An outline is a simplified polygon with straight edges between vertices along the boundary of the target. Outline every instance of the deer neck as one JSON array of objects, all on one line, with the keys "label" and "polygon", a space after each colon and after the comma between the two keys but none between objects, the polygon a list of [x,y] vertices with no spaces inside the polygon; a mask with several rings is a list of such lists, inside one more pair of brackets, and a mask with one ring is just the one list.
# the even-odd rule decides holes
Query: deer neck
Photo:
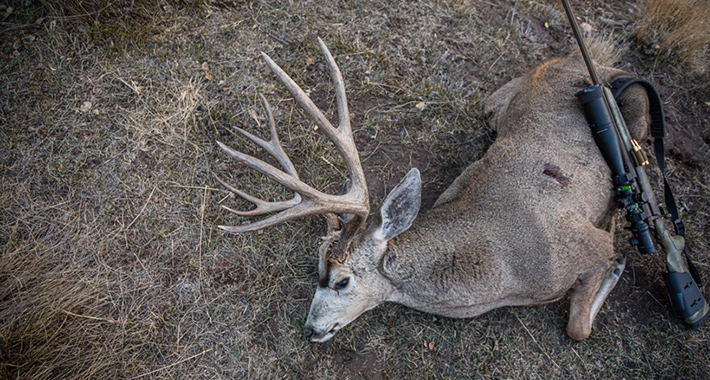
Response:
[{"label": "deer neck", "polygon": [[388,301],[396,302],[420,310],[442,315],[459,316],[449,308],[459,301],[462,293],[476,293],[476,285],[472,283],[479,281],[493,265],[485,261],[487,249],[484,235],[467,234],[463,231],[477,231],[477,228],[451,228],[465,224],[471,224],[470,217],[452,207],[438,207],[425,214],[407,231],[389,242],[389,247],[380,265],[381,272],[390,282],[394,289]]}]

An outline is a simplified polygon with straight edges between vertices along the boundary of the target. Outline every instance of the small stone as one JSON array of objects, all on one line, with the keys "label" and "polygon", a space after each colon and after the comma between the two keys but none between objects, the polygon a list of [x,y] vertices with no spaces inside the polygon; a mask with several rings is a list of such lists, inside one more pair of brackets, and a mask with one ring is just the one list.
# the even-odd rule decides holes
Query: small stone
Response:
[{"label": "small stone", "polygon": [[591,35],[593,29],[591,25],[585,22],[584,22],[580,24],[580,27],[585,34],[587,35]]}]

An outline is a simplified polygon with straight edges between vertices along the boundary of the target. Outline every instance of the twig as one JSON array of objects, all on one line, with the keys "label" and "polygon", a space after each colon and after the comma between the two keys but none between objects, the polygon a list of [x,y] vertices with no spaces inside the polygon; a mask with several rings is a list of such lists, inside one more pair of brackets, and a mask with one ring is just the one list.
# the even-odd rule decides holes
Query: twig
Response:
[{"label": "twig", "polygon": [[517,316],[516,317],[527,333],[545,356],[558,368],[561,369],[563,368],[553,359],[550,356],[538,342],[532,334],[528,329],[522,320]]},{"label": "twig", "polygon": [[[498,61],[498,60],[502,58],[502,56],[500,53],[498,56],[491,65],[488,69],[488,71],[491,71],[492,69]],[[506,42],[508,38],[506,36],[504,43]]]},{"label": "twig", "polygon": [[340,177],[346,178],[347,180],[347,175],[344,173],[336,166],[323,156],[319,157],[325,162],[331,166],[336,172],[342,176]]},{"label": "twig", "polygon": [[96,317],[85,315],[81,315],[70,312],[66,310],[62,310],[62,312],[68,315],[76,317],[84,318],[92,320],[102,321],[107,322],[112,324],[119,323],[119,321],[110,318],[106,318]]},{"label": "twig", "polygon": [[284,37],[281,36],[276,33],[270,31],[263,27],[263,26],[256,18],[253,12],[249,6],[247,10],[253,20],[256,24],[259,29],[270,37],[279,42],[285,45],[288,45],[292,43],[292,42]]},{"label": "twig", "polygon": [[516,11],[516,10],[519,0],[516,0],[516,1],[513,8],[511,18],[510,23],[513,24],[514,19]]},{"label": "twig", "polygon": [[213,191],[219,191],[222,189],[205,186],[197,186],[181,185],[178,184],[174,185],[170,185],[168,186],[172,188],[191,189],[203,190],[208,191],[206,190]]},{"label": "twig", "polygon": [[386,87],[394,89],[400,91],[402,90],[402,88],[397,86],[387,84],[383,83],[374,82],[366,81],[365,84],[382,87]]},{"label": "twig", "polygon": [[130,84],[123,79],[119,77],[116,74],[115,79],[116,79],[121,82],[129,88],[136,93],[136,95],[140,96],[141,94],[140,88],[135,83],[131,84]]},{"label": "twig", "polygon": [[145,210],[156,189],[157,189],[157,185],[156,185],[151,192],[145,203],[140,211],[135,217],[129,224],[129,225],[124,228],[124,230],[127,230],[135,223]]},{"label": "twig", "polygon": [[204,219],[206,207],[206,203],[208,194],[208,188],[205,186],[200,207],[200,229],[198,245],[198,257],[199,271],[198,273],[199,277],[199,281],[200,297],[203,298],[202,289],[203,274],[202,251],[202,246],[204,227]]},{"label": "twig", "polygon": [[212,349],[208,349],[203,351],[202,352],[181,360],[179,361],[164,367],[159,368],[155,370],[131,378],[131,380],[141,378],[152,374],[161,371],[178,365],[184,362],[195,358],[198,356],[203,355],[208,352],[212,351]]},{"label": "twig", "polygon": [[650,291],[645,292],[660,306],[665,307]]},{"label": "twig", "polygon": [[586,363],[573,347],[571,347],[572,352],[574,353],[581,362],[583,367],[586,369]]}]

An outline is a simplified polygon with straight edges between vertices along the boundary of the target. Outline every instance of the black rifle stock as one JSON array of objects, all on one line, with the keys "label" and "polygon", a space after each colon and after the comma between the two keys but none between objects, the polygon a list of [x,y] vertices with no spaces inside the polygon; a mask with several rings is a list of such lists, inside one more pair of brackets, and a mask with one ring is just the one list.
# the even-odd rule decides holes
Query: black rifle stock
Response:
[{"label": "black rifle stock", "polygon": [[673,311],[689,328],[698,328],[710,315],[710,309],[703,296],[690,269],[689,264],[683,256],[686,241],[682,235],[672,235],[666,226],[664,218],[644,168],[648,161],[645,154],[639,145],[630,135],[616,101],[609,88],[600,83],[584,43],[576,21],[567,0],[561,0],[593,82],[593,85],[576,94],[579,99],[595,141],[612,172],[612,179],[616,193],[615,199],[618,205],[626,210],[625,218],[631,225],[628,229],[632,232],[631,245],[636,246],[642,254],[652,253],[656,251],[651,235],[651,229],[666,255],[666,265],[668,272],[663,274]]}]

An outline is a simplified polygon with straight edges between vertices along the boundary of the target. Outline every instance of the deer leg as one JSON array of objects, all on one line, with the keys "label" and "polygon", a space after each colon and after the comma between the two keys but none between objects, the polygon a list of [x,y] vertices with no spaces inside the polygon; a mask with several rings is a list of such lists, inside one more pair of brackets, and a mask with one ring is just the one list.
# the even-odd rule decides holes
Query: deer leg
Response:
[{"label": "deer leg", "polygon": [[567,330],[568,335],[575,340],[581,340],[585,339],[590,335],[593,322],[603,303],[616,284],[622,273],[625,266],[625,259],[617,259],[612,261],[605,270],[597,270],[589,271],[580,276],[572,292],[570,306],[570,315]]}]

